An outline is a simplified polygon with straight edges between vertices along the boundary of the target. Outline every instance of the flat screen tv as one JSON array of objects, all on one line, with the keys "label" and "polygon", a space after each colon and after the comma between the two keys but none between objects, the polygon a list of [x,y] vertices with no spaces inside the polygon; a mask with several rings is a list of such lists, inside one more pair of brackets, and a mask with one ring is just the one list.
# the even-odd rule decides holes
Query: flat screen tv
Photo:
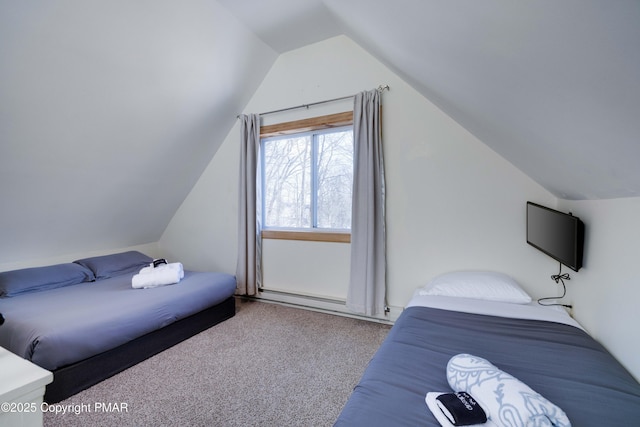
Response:
[{"label": "flat screen tv", "polygon": [[526,227],[526,235],[527,243],[568,267],[577,272],[582,267],[584,239],[584,223],[577,217],[530,202],[527,202]]}]

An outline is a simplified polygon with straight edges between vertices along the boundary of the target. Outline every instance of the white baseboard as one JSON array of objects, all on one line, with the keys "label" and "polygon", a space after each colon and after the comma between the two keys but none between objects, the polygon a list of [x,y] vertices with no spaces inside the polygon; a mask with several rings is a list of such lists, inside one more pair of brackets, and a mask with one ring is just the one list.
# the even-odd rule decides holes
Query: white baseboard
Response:
[{"label": "white baseboard", "polygon": [[345,300],[337,298],[306,294],[300,294],[272,289],[262,288],[256,297],[253,297],[253,299],[305,308],[311,310],[349,317],[389,324],[393,324],[403,310],[403,307],[388,307],[389,311],[382,316],[367,316],[353,313],[347,309]]}]

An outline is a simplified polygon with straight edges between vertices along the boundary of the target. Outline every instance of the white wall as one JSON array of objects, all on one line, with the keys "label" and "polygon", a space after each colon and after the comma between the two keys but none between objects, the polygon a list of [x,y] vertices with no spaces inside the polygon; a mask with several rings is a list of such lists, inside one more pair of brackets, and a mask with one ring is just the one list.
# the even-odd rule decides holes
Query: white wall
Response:
[{"label": "white wall", "polygon": [[598,340],[613,353],[636,378],[640,380],[640,329],[638,329],[638,301],[640,301],[640,273],[638,269],[639,256],[640,228],[637,221],[640,216],[640,198],[619,199],[588,201],[559,201],[559,209],[566,212],[570,211],[585,222],[585,256],[583,268],[578,272],[571,272],[571,281],[567,283],[569,299],[573,305],[574,317]]},{"label": "white wall", "polygon": [[[384,84],[390,85],[391,90],[383,94],[383,134],[386,156],[389,305],[404,306],[414,290],[436,274],[455,269],[489,269],[503,271],[514,276],[533,296],[549,295],[548,284],[541,279],[552,273],[553,264],[526,245],[524,236],[525,202],[531,200],[548,205],[556,203],[555,198],[467,132],[383,65],[346,37],[342,36],[280,55],[247,106],[244,112],[261,112],[348,95]],[[176,214],[160,241],[161,248],[172,258],[179,258],[189,267],[197,269],[216,269],[235,273],[238,145],[239,130],[236,124],[199,181]],[[344,105],[329,105],[303,113],[309,115],[326,114],[328,109],[342,111],[352,108],[349,102]],[[265,116],[265,123],[292,119],[291,114]]]},{"label": "white wall", "polygon": [[263,288],[273,290],[305,295],[317,296],[339,300],[346,300],[350,269],[350,244],[333,242],[272,240],[263,240]]},{"label": "white wall", "polygon": [[[262,112],[351,94],[387,83],[392,89],[383,95],[383,132],[387,178],[388,282],[388,304],[403,306],[416,288],[437,274],[456,269],[485,269],[503,271],[515,277],[533,297],[554,296],[561,289],[548,278],[558,270],[555,261],[525,243],[525,205],[528,200],[567,211],[572,210],[587,223],[586,266],[568,282],[568,300],[574,304],[576,318],[620,360],[638,379],[640,375],[639,334],[629,317],[640,297],[639,274],[633,270],[636,242],[640,241],[639,228],[628,230],[620,224],[634,225],[640,214],[640,199],[581,202],[559,201],[467,132],[422,96],[346,37],[337,37],[280,56],[247,106],[244,112]],[[165,255],[181,260],[190,268],[235,272],[237,216],[237,177],[239,129],[236,125],[169,225],[159,244]],[[291,256],[292,251],[303,252],[296,242],[289,242],[268,255],[283,259]],[[290,288],[295,281],[280,267],[274,279]],[[325,277],[313,272],[314,281],[336,281],[331,260]],[[266,123],[293,118],[285,114],[266,117]],[[307,113],[311,115],[328,113],[319,109]],[[295,275],[300,275],[300,268],[288,268]],[[345,105],[332,107],[341,112]],[[337,269],[345,274],[341,263]]]}]

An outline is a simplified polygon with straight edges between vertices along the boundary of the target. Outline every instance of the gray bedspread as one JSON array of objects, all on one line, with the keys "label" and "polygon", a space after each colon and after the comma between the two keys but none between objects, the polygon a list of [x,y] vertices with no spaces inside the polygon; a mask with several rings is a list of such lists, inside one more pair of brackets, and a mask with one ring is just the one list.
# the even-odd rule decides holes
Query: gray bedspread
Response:
[{"label": "gray bedspread", "polygon": [[450,358],[458,353],[469,353],[486,359],[504,371],[514,376],[564,410],[573,426],[625,426],[638,425],[640,418],[640,384],[598,343],[583,331],[572,326],[545,321],[514,319],[421,307],[410,307],[404,311],[375,355],[336,422],[335,426],[440,426],[424,402],[426,392],[451,391],[446,378],[445,367]]},{"label": "gray bedspread", "polygon": [[177,284],[148,289],[133,289],[131,285],[132,274],[40,292],[30,293],[0,300],[0,310],[7,321],[0,328],[0,345],[46,369],[54,370],[116,347],[129,341],[222,302],[234,294],[236,283],[234,276],[222,273],[185,272],[185,277]]}]

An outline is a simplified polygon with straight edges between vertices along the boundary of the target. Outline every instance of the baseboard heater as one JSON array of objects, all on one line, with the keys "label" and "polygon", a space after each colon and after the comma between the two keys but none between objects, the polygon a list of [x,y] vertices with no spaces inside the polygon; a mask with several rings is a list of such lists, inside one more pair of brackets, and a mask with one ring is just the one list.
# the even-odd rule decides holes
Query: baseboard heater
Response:
[{"label": "baseboard heater", "polygon": [[[296,293],[274,289],[264,288],[260,288],[257,296],[253,298],[270,302],[274,302],[281,303],[318,311],[328,312],[334,314],[350,317],[379,322],[392,323],[403,309],[395,310],[390,307],[386,307],[384,317],[380,316],[378,317],[368,316],[352,313],[346,306],[346,300],[344,299],[308,294]],[[399,311],[396,315],[395,311]]]}]

